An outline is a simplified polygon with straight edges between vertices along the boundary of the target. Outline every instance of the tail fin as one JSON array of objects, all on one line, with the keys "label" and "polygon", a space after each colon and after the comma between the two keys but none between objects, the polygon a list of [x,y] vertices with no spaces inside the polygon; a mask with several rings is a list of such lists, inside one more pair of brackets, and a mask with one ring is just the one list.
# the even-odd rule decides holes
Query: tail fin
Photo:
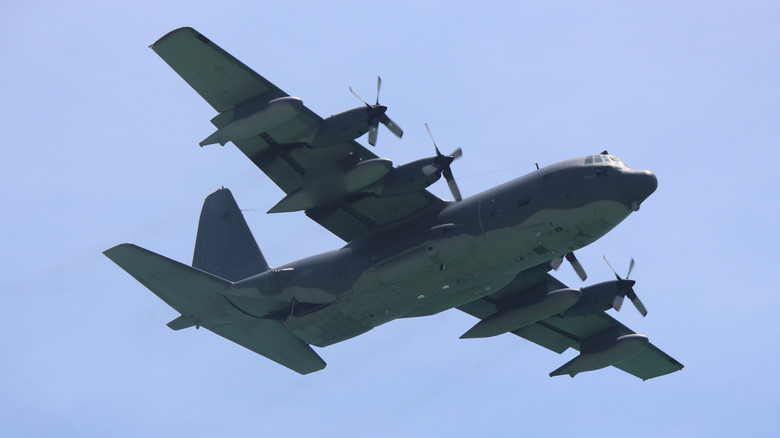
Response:
[{"label": "tail fin", "polygon": [[192,266],[231,281],[237,281],[270,269],[251,232],[230,190],[223,188],[209,195],[204,202],[200,218],[195,247]]}]

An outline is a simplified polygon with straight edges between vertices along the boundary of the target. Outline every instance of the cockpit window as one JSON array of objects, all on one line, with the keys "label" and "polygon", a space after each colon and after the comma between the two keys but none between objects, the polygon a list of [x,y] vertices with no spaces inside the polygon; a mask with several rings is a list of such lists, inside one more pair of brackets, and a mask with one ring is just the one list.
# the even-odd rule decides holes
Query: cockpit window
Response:
[{"label": "cockpit window", "polygon": [[620,159],[614,156],[610,155],[605,155],[602,154],[598,155],[594,155],[585,157],[584,164],[589,165],[587,164],[602,163],[615,163],[621,167],[627,167]]}]

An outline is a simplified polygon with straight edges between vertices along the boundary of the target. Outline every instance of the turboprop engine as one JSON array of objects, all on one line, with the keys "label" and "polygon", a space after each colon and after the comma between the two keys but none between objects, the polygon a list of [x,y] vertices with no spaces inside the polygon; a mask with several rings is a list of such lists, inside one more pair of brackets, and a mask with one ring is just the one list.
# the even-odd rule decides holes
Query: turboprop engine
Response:
[{"label": "turboprop engine", "polygon": [[435,156],[414,161],[393,169],[387,176],[372,187],[372,192],[380,196],[394,196],[413,192],[424,189],[436,182],[443,176],[447,182],[455,201],[461,201],[462,197],[453,175],[451,168],[452,162],[462,156],[462,149],[458,148],[449,155],[442,154],[436,145],[427,123],[424,124],[433,143],[436,154]]},{"label": "turboprop engine", "polygon": [[[567,317],[572,316],[583,316],[593,314],[613,308],[618,311],[621,309],[624,297],[628,297],[643,317],[646,316],[648,311],[633,289],[636,282],[628,278],[635,264],[632,257],[628,273],[625,279],[621,277],[612,269],[617,280],[599,283],[591,286],[581,288],[582,298],[577,303],[565,311],[563,315]],[[609,262],[604,258],[608,265],[612,268]]]},{"label": "turboprop engine", "polygon": [[451,163],[462,155],[462,151],[459,147],[451,155],[443,155],[434,143],[436,156],[418,160],[393,168],[391,160],[379,158],[362,161],[345,171],[333,166],[329,168],[323,165],[316,174],[305,174],[301,188],[289,194],[268,211],[268,213],[290,212],[311,209],[317,207],[331,207],[337,205],[348,196],[362,194],[370,194],[381,197],[397,196],[422,190],[439,180],[443,175],[447,182],[455,200],[459,202],[462,198],[452,173]]},{"label": "turboprop engine", "polygon": [[343,142],[355,140],[367,132],[369,133],[368,143],[372,146],[376,145],[378,133],[378,127],[380,123],[387,127],[391,132],[399,138],[403,137],[403,130],[386,115],[387,106],[379,104],[379,93],[381,86],[381,78],[377,77],[377,94],[376,103],[372,105],[365,101],[355,90],[350,87],[350,92],[358,98],[365,106],[356,108],[328,117],[319,126],[313,139],[307,142],[314,148],[324,147]]}]

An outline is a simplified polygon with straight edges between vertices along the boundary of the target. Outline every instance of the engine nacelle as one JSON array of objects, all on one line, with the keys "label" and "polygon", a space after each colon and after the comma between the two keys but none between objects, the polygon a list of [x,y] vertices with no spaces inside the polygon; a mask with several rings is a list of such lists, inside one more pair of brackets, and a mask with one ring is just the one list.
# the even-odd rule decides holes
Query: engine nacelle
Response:
[{"label": "engine nacelle", "polygon": [[567,374],[573,377],[578,373],[596,370],[607,367],[631,358],[642,352],[650,342],[646,336],[639,334],[630,334],[619,337],[613,341],[603,343],[584,351],[579,355],[559,368],[550,373],[550,377]]},{"label": "engine nacelle", "polygon": [[433,184],[441,178],[441,170],[435,166],[435,157],[431,157],[414,161],[394,168],[391,172],[373,188],[373,192],[382,197],[395,196],[422,190]]},{"label": "engine nacelle", "polygon": [[369,131],[369,119],[367,107],[358,107],[329,117],[323,120],[316,132],[313,139],[309,142],[311,147],[315,148],[328,146],[357,139]]},{"label": "engine nacelle", "polygon": [[563,313],[563,317],[580,316],[584,316],[599,313],[610,309],[618,292],[619,281],[609,281],[581,288],[582,296],[580,300]]}]

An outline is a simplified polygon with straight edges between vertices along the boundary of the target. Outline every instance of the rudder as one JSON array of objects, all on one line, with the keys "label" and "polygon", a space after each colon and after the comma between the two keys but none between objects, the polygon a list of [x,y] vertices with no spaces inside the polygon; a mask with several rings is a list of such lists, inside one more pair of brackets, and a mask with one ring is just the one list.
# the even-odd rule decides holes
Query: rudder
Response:
[{"label": "rudder", "polygon": [[231,281],[237,281],[270,269],[249,228],[230,190],[222,188],[208,196],[204,202],[200,217],[192,265],[194,267]]}]

